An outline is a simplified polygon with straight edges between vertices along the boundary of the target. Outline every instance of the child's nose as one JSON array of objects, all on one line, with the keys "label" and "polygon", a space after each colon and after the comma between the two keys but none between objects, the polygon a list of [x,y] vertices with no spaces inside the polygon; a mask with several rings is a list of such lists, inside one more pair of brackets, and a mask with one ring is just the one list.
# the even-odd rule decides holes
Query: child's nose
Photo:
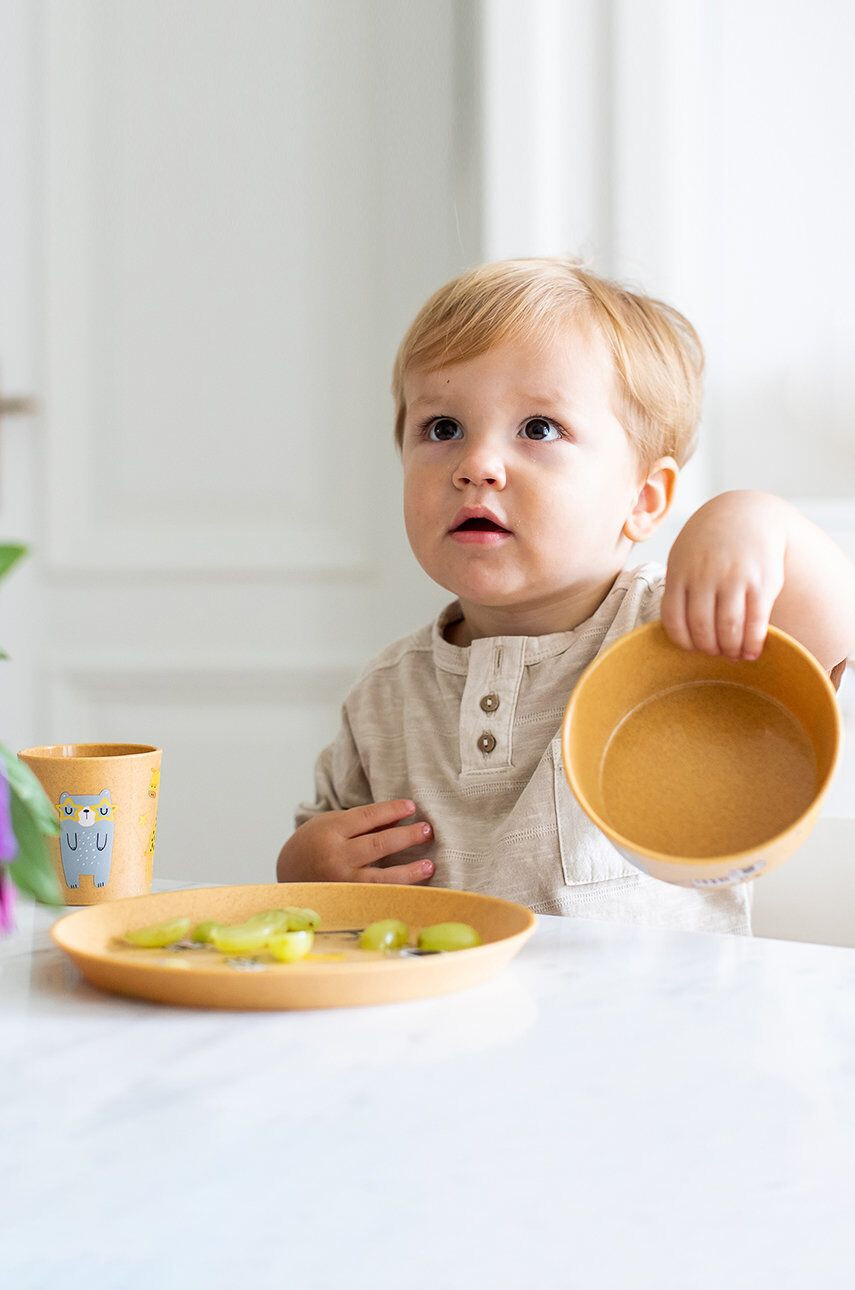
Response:
[{"label": "child's nose", "polygon": [[460,485],[472,484],[476,486],[488,484],[504,487],[506,480],[505,464],[502,455],[493,448],[485,445],[469,447],[460,460],[454,472],[454,483]]}]

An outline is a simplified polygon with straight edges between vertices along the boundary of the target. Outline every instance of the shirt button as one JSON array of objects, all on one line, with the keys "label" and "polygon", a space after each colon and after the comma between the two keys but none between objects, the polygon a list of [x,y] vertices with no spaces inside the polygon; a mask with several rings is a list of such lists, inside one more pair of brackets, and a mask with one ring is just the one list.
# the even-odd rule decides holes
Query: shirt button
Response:
[{"label": "shirt button", "polygon": [[490,693],[483,696],[480,701],[480,706],[483,711],[490,713],[496,711],[499,705],[499,696],[495,693]]},{"label": "shirt button", "polygon": [[478,746],[481,751],[485,753],[491,753],[494,749],[496,745],[496,740],[493,734],[489,732],[484,732],[478,740]]}]

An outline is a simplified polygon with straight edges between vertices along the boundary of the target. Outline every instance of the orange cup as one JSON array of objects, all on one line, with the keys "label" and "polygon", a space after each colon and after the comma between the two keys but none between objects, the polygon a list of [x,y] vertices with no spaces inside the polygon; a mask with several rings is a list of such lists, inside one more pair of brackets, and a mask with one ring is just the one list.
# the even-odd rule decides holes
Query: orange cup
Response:
[{"label": "orange cup", "polygon": [[66,905],[89,905],[147,893],[151,890],[162,750],[145,744],[98,744],[65,744],[28,748],[17,755],[35,773],[57,813],[60,832],[48,842]]}]

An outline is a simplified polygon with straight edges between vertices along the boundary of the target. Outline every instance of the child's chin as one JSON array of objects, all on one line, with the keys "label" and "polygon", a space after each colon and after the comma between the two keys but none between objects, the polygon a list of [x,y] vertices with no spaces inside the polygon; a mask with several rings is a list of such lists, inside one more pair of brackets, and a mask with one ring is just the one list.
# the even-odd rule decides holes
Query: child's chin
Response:
[{"label": "child's chin", "polygon": [[481,604],[498,606],[515,603],[524,597],[523,590],[509,585],[498,578],[462,578],[458,577],[441,581],[441,585],[451,592],[459,599]]},{"label": "child's chin", "polygon": [[458,598],[478,603],[497,605],[514,603],[525,596],[525,588],[514,585],[505,572],[489,568],[486,563],[473,561],[468,568],[449,568],[447,563],[418,560],[420,565],[432,580]]}]

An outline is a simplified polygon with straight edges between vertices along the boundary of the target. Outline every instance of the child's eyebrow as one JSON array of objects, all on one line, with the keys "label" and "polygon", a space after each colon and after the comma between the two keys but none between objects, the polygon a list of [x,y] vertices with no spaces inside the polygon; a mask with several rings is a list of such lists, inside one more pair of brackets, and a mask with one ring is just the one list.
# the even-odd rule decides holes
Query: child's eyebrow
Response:
[{"label": "child's eyebrow", "polygon": [[[520,400],[533,405],[538,404],[545,405],[550,404],[557,407],[565,407],[571,404],[571,400],[561,391],[536,394],[530,394],[522,393],[518,396]],[[434,394],[426,394],[410,401],[408,406],[413,408],[423,405],[430,405],[442,402],[450,397],[447,392],[438,392]]]},{"label": "child's eyebrow", "polygon": [[524,394],[519,397],[532,404],[552,405],[558,407],[566,407],[572,402],[563,392],[559,391],[536,394]]}]

